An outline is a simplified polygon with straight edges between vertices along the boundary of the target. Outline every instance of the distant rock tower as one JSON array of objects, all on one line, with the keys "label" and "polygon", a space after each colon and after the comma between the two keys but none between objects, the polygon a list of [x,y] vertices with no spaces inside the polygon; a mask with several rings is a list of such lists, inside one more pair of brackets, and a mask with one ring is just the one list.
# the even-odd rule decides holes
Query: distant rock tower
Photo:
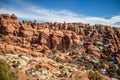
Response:
[{"label": "distant rock tower", "polygon": [[14,14],[11,15],[7,14],[1,14],[0,17],[0,22],[3,21],[7,21],[14,22],[18,22],[18,19],[16,15]]},{"label": "distant rock tower", "polygon": [[[19,27],[19,22],[17,16],[15,14],[9,15],[9,14],[2,14],[0,15],[0,23],[1,25],[0,25],[0,30],[1,32],[0,33],[4,35],[12,34],[12,35],[15,34],[16,30],[18,30],[16,28]],[[17,25],[17,26],[16,25]],[[16,26],[16,27],[15,26]]]}]

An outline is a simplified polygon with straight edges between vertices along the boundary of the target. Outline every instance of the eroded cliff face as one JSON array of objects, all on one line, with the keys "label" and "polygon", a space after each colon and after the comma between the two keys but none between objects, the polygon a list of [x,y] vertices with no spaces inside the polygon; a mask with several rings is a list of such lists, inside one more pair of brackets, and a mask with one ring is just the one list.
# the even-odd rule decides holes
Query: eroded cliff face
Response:
[{"label": "eroded cliff face", "polygon": [[80,53],[85,53],[90,56],[94,57],[94,59],[98,59],[103,57],[114,56],[118,64],[120,64],[120,28],[113,27],[97,24],[92,26],[88,24],[78,23],[56,23],[47,22],[43,23],[39,23],[35,21],[34,22],[30,21],[18,21],[18,19],[16,15],[14,14],[11,15],[7,14],[1,14],[0,17],[0,53],[2,53],[8,51],[12,51],[16,53],[20,53],[23,52],[27,54],[32,55],[39,56],[40,54],[39,52],[43,53],[47,56],[50,54],[52,49],[55,49],[61,52],[66,51],[68,51],[73,48],[77,48],[75,49]]},{"label": "eroded cliff face", "polygon": [[[120,28],[117,28],[108,26],[98,25],[94,25],[92,26],[88,24],[76,23],[52,23],[48,22],[44,23],[37,23],[35,20],[34,22],[28,21],[18,21],[17,16],[14,14],[11,15],[7,14],[1,14],[0,17],[0,30],[1,38],[0,43],[1,41],[2,45],[10,45],[14,47],[17,46],[34,51],[45,51],[44,48],[45,47],[48,49],[52,49],[54,48],[58,50],[66,50],[70,48],[74,45],[78,45],[83,46],[87,53],[92,53],[100,56],[102,53],[104,54],[106,53],[111,54],[109,53],[116,54],[120,54]],[[97,50],[93,50],[96,45],[98,46],[95,48],[99,49],[97,52],[96,54],[95,51]],[[100,49],[101,49],[105,48],[105,52],[103,53]],[[15,49],[14,50],[15,52]]]}]

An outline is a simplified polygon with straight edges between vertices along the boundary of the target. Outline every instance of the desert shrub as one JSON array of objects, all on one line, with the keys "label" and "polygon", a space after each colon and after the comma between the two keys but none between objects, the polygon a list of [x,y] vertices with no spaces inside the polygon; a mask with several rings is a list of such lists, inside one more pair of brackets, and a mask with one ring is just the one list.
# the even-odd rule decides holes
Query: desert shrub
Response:
[{"label": "desert shrub", "polygon": [[116,72],[116,66],[114,64],[110,64],[109,67],[110,72]]},{"label": "desert shrub", "polygon": [[104,68],[104,63],[94,63],[94,70],[100,70],[98,69]]},{"label": "desert shrub", "polygon": [[4,37],[2,36],[4,35],[0,34],[0,38]]},{"label": "desert shrub", "polygon": [[76,49],[76,45],[72,45],[71,47],[72,49]]},{"label": "desert shrub", "polygon": [[9,67],[5,61],[1,60],[0,61],[0,79],[3,80],[10,80],[9,71]]},{"label": "desert shrub", "polygon": [[54,47],[52,50],[51,48],[52,53],[57,53],[57,51]]},{"label": "desert shrub", "polygon": [[0,80],[18,80],[18,71],[16,72],[11,71],[9,65],[5,62],[6,61],[0,60]]},{"label": "desert shrub", "polygon": [[99,73],[90,71],[88,75],[88,78],[91,80],[101,80],[102,78],[100,74]]},{"label": "desert shrub", "polygon": [[62,51],[63,53],[68,51],[64,48]]},{"label": "desert shrub", "polygon": [[100,74],[96,72],[95,71],[96,76],[96,80],[101,80],[102,78]]},{"label": "desert shrub", "polygon": [[15,54],[14,51],[10,50],[11,51],[5,51],[4,54]]},{"label": "desert shrub", "polygon": [[83,41],[83,39],[84,38],[80,37],[80,41]]},{"label": "desert shrub", "polygon": [[9,74],[9,75],[11,79],[12,80],[18,80],[19,78],[18,71],[17,67],[14,71],[10,71]]},{"label": "desert shrub", "polygon": [[59,69],[63,69],[65,67],[61,65],[60,67],[59,65]]},{"label": "desert shrub", "polygon": [[67,73],[62,73],[58,75],[60,76],[58,77],[68,77]]},{"label": "desert shrub", "polygon": [[67,60],[68,63],[73,63],[73,61],[71,60]]},{"label": "desert shrub", "polygon": [[118,75],[120,75],[120,68],[118,69],[117,70]]},{"label": "desert shrub", "polygon": [[79,47],[79,45],[75,44],[74,43],[71,47],[71,49],[75,50],[75,49]]},{"label": "desert shrub", "polygon": [[61,59],[57,57],[56,60],[56,62],[61,62]]},{"label": "desert shrub", "polygon": [[88,75],[88,78],[91,80],[96,80],[96,77],[94,73],[90,71]]},{"label": "desert shrub", "polygon": [[98,70],[99,68],[99,67],[98,63],[95,63],[94,66],[94,70]]},{"label": "desert shrub", "polygon": [[116,75],[112,72],[109,72],[109,76],[112,77]]},{"label": "desert shrub", "polygon": [[39,65],[38,63],[35,67],[36,68],[34,69],[38,71],[41,67],[40,63]]},{"label": "desert shrub", "polygon": [[92,68],[90,63],[86,64],[85,65],[86,70],[88,70]]},{"label": "desert shrub", "polygon": [[115,75],[115,74],[117,71],[116,66],[114,64],[110,64],[109,67],[108,69],[107,67],[107,71],[110,77],[116,76]]},{"label": "desert shrub", "polygon": [[112,61],[112,57],[110,56],[109,55],[106,59],[108,60],[106,61]]}]

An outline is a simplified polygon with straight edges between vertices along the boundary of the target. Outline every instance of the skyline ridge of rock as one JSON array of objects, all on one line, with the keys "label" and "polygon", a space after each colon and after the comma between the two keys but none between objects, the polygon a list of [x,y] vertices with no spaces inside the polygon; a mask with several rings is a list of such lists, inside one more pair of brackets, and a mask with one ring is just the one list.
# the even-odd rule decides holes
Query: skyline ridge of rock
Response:
[{"label": "skyline ridge of rock", "polygon": [[[28,21],[24,21],[20,22],[15,14],[10,15],[8,14],[1,14],[0,19],[1,24],[0,31],[1,31],[0,33],[4,35],[9,35],[21,37],[25,38],[29,38],[30,40],[29,45],[36,44],[42,45],[46,46],[51,49],[54,48],[61,50],[65,48],[66,49],[70,48],[73,45],[82,44],[84,43],[84,39],[87,38],[99,37],[100,35],[107,34],[109,35],[110,39],[114,39],[118,38],[119,39],[114,41],[117,41],[118,51],[120,48],[119,42],[120,34],[120,29],[118,28],[112,27],[101,25],[94,25],[92,26],[88,24],[76,23],[53,23],[49,22],[43,23],[37,23],[35,20],[34,22]],[[83,42],[81,41],[80,40],[81,37],[83,40]],[[27,48],[27,45],[23,46]]]}]

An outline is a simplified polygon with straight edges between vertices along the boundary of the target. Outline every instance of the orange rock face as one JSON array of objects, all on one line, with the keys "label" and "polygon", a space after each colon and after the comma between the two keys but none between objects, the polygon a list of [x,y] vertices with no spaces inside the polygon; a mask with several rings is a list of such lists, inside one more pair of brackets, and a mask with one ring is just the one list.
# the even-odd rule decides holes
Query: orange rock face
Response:
[{"label": "orange rock face", "polygon": [[[39,46],[45,46],[49,48],[49,49],[53,49],[54,48],[60,50],[68,49],[73,45],[80,45],[84,46],[84,49],[87,50],[88,53],[93,54],[96,56],[100,57],[101,53],[103,53],[98,50],[98,45],[96,49],[93,49],[95,45],[96,40],[102,40],[100,41],[104,44],[101,48],[105,45],[109,45],[110,46],[106,48],[108,53],[116,54],[117,53],[120,51],[120,29],[118,28],[105,26],[96,24],[98,25],[91,26],[87,24],[77,23],[49,23],[51,22],[43,23],[37,23],[35,20],[34,22],[30,21],[26,21],[18,22],[18,19],[16,15],[14,14],[11,15],[7,14],[1,14],[0,17],[0,34],[4,36],[2,39],[3,39],[3,41],[11,45],[15,46],[19,46],[23,48],[26,48],[30,50],[34,50],[39,51],[39,49],[42,50],[42,48],[38,47]],[[92,47],[90,47],[91,45],[85,43],[90,43],[94,46]],[[38,45],[37,46],[33,46],[36,45]],[[117,59],[118,61],[118,58]]]},{"label": "orange rock face", "polygon": [[[0,14],[0,53],[9,52],[22,53],[26,53],[27,55],[31,55],[35,57],[40,57],[44,55],[48,57],[51,54],[54,55],[55,58],[59,58],[63,61],[69,59],[68,62],[72,62],[72,58],[76,58],[78,61],[84,61],[86,59],[81,60],[78,56],[74,56],[74,54],[78,54],[85,53],[90,56],[97,60],[98,59],[110,56],[112,57],[114,56],[118,64],[120,64],[120,28],[112,27],[98,24],[94,25],[85,24],[81,23],[58,23],[54,22],[54,23],[51,22],[39,23],[35,21],[34,22],[30,21],[18,21],[18,19],[16,15],[14,14],[11,15],[7,14]],[[89,80],[87,76],[89,76],[87,74],[81,71],[76,71],[70,76],[74,79],[72,80],[79,80],[80,78],[83,80]],[[58,66],[55,66],[55,63],[45,63],[43,60],[41,66],[42,67],[46,68],[54,72],[55,72],[60,69],[59,68]],[[109,80],[109,77],[104,76],[104,79],[102,80]],[[26,73],[21,72],[20,73],[24,78],[25,74]],[[62,56],[56,57],[56,56],[57,53],[61,55]],[[88,60],[90,58],[87,56]],[[65,78],[67,79],[65,80],[71,80],[69,79]],[[53,54],[52,54],[52,50],[53,50]],[[73,55],[72,57],[70,56]]]}]

